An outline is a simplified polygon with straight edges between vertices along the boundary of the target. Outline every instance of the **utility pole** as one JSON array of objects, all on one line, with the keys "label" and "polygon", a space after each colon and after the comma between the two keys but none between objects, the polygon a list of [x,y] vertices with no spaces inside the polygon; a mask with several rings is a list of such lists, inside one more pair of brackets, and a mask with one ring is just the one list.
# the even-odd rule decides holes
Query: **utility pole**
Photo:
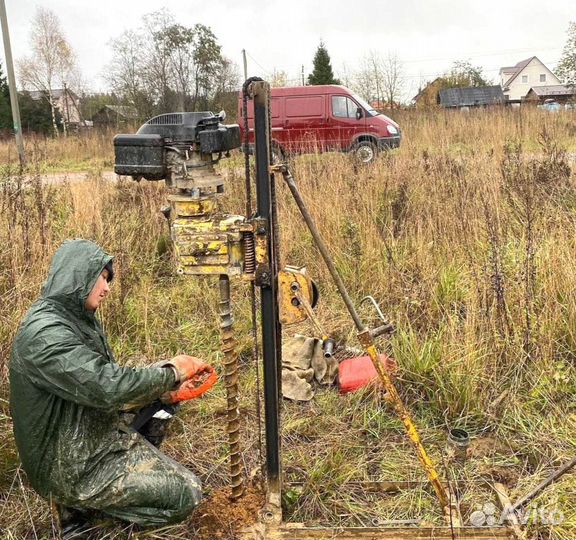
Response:
[{"label": "utility pole", "polygon": [[304,65],[302,65],[301,68],[301,74],[302,86],[305,86],[304,69]]},{"label": "utility pole", "polygon": [[5,4],[5,0],[0,0],[0,16],[7,71],[11,106],[15,136],[21,171],[26,165],[24,146],[20,116],[17,93],[16,82],[14,72],[8,25],[6,9]]},{"label": "utility pole", "polygon": [[244,76],[244,80],[246,80],[248,79],[247,68],[247,62],[246,53],[245,49],[242,49],[243,62]]}]

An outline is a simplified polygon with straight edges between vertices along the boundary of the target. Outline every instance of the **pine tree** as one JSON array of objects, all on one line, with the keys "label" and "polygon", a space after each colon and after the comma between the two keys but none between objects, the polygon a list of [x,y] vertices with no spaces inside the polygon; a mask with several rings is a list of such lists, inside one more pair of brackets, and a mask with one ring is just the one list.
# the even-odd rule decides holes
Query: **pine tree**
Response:
[{"label": "pine tree", "polygon": [[576,87],[576,23],[571,21],[567,32],[568,38],[564,47],[561,59],[556,69],[556,75],[567,85],[574,87]]},{"label": "pine tree", "polygon": [[[18,97],[22,127],[26,131],[32,131],[45,134],[50,134],[52,127],[52,116],[47,94],[41,99],[33,99],[29,92],[19,92]],[[0,130],[13,130],[13,123],[9,89],[7,78],[4,74],[3,66],[0,63]],[[61,122],[60,112],[56,111],[56,121]]]},{"label": "pine tree", "polygon": [[[49,100],[47,93],[40,99],[33,99],[29,92],[21,92],[18,96],[22,127],[23,131],[32,131],[46,135],[53,134],[52,113]],[[55,120],[60,125],[62,120],[58,109],[55,112]]]},{"label": "pine tree", "polygon": [[320,43],[314,57],[313,64],[314,64],[313,71],[308,78],[308,83],[311,85],[340,84],[339,80],[335,78],[330,61],[330,57],[322,41]]}]

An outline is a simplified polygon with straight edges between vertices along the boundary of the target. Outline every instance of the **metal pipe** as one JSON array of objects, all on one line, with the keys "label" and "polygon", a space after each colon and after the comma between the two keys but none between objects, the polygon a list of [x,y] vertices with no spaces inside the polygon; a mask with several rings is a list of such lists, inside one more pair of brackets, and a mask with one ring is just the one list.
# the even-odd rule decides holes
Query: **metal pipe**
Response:
[{"label": "metal pipe", "polygon": [[7,16],[5,4],[5,0],[0,0],[0,17],[8,78],[10,99],[17,150],[18,152],[21,170],[25,167],[26,163],[25,157],[25,153],[20,115],[17,93],[16,81],[14,72],[12,55]]},{"label": "metal pipe", "polygon": [[273,502],[279,504],[281,485],[280,404],[281,382],[280,375],[281,365],[281,341],[277,297],[277,286],[278,262],[275,258],[276,249],[274,245],[276,224],[272,207],[274,202],[271,190],[272,177],[269,170],[269,120],[268,116],[269,84],[262,81],[254,81],[249,85],[254,101],[254,125],[255,139],[257,215],[266,222],[268,239],[267,254],[269,266],[267,279],[261,279],[261,319],[264,389],[266,456],[268,495]]},{"label": "metal pipe", "polygon": [[343,282],[333,262],[325,244],[300,194],[290,170],[283,166],[282,173],[284,178],[305,221],[318,249],[319,250],[330,273],[349,312],[359,333],[366,329],[358,314]]},{"label": "metal pipe", "polygon": [[307,208],[300,194],[293,177],[287,167],[281,165],[280,169],[287,184],[322,256],[351,315],[358,330],[358,338],[364,349],[370,357],[380,379],[398,416],[404,424],[407,435],[413,446],[417,456],[425,471],[429,480],[433,487],[441,505],[447,516],[453,519],[453,512],[448,495],[445,488],[440,481],[439,476],[421,441],[418,431],[395,386],[381,362],[370,331],[362,323],[348,294],[345,286],[338,272]]},{"label": "metal pipe", "polygon": [[518,510],[526,504],[558,478],[566,473],[576,465],[576,457],[575,457],[557,469],[548,477],[527,494],[522,497],[512,506],[511,510],[514,512]]},{"label": "metal pipe", "polygon": [[229,277],[223,273],[219,280],[220,299],[219,306],[222,349],[224,354],[224,376],[227,399],[227,431],[229,443],[230,467],[231,499],[236,500],[244,494],[244,476],[242,470],[242,458],[240,444],[240,429],[238,381],[238,358],[236,350],[236,343],[233,331],[233,319],[230,302],[230,286]]}]

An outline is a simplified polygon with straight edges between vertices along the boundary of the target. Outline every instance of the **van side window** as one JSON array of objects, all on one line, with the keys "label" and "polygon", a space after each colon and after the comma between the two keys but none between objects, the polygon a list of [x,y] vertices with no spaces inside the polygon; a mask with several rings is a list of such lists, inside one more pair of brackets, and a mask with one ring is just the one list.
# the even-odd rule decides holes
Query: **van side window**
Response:
[{"label": "van side window", "polygon": [[332,111],[334,117],[347,118],[356,118],[356,114],[358,106],[354,101],[349,98],[345,96],[332,96]]}]

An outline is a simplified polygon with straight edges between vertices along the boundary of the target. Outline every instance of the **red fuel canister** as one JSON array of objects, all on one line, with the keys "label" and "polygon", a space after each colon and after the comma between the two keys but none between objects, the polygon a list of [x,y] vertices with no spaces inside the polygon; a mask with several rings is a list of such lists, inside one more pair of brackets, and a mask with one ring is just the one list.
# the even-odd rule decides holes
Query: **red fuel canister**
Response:
[{"label": "red fuel canister", "polygon": [[[378,378],[376,370],[369,356],[362,356],[345,359],[339,365],[339,392],[343,394],[354,391],[367,385]],[[387,372],[392,376],[396,370],[396,362],[391,358],[381,353],[379,358]]]}]

